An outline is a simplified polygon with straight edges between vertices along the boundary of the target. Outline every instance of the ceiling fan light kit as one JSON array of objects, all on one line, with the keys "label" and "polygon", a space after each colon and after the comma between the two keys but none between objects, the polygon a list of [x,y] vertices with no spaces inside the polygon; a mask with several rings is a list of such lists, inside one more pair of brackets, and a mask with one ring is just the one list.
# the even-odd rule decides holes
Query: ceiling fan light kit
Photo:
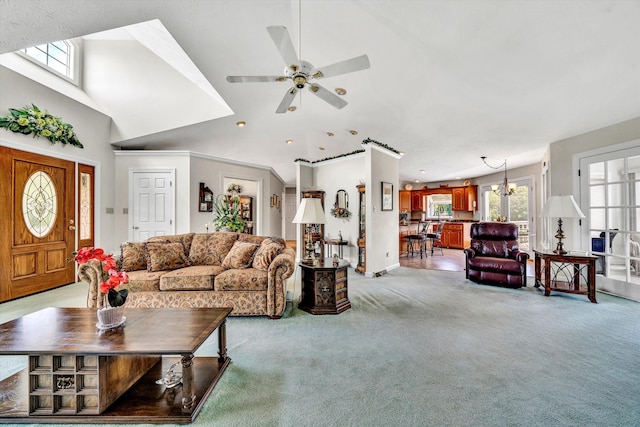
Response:
[{"label": "ceiling fan light kit", "polygon": [[308,85],[309,91],[333,106],[340,109],[349,104],[337,96],[346,94],[346,90],[342,88],[335,89],[337,95],[328,90],[316,83],[311,83],[310,80],[326,78],[362,70],[370,68],[370,64],[367,55],[363,55],[339,62],[320,68],[314,68],[312,64],[299,58],[294,48],[290,35],[285,26],[268,26],[267,30],[285,63],[284,76],[227,76],[227,81],[231,83],[280,82],[291,80],[293,85],[285,94],[275,113],[284,113],[291,110],[290,106],[298,91]]}]

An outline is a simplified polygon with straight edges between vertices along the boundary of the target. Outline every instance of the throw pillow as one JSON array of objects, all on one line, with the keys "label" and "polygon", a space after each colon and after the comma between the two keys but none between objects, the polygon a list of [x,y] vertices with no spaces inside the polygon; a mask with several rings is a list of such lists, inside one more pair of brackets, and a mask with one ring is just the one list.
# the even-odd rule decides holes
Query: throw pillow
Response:
[{"label": "throw pillow", "polygon": [[119,270],[127,272],[147,269],[147,264],[146,255],[143,242],[125,242],[121,244],[120,250],[121,248],[120,266]]},{"label": "throw pillow", "polygon": [[158,271],[173,270],[189,266],[191,265],[184,251],[184,247],[181,243],[173,242],[175,243],[147,242],[144,245],[147,258],[147,271],[151,272]]},{"label": "throw pillow", "polygon": [[251,266],[254,254],[259,245],[247,242],[236,241],[231,249],[224,259],[221,266],[226,269],[243,269],[248,268]]},{"label": "throw pillow", "polygon": [[252,267],[263,271],[267,271],[273,259],[283,251],[286,246],[283,239],[277,238],[265,238],[254,255]]},{"label": "throw pillow", "polygon": [[221,266],[222,262],[238,238],[238,233],[216,232],[211,233],[196,234],[193,238],[189,254],[189,259],[192,265],[206,265]]}]

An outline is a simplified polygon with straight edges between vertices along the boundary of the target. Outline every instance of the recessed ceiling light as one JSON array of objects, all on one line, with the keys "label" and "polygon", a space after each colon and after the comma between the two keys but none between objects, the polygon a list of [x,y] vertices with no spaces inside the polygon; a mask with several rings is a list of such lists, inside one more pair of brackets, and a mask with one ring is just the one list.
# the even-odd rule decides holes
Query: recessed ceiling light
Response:
[{"label": "recessed ceiling light", "polygon": [[294,140],[288,139],[284,142],[287,144],[291,144],[293,141]]},{"label": "recessed ceiling light", "polygon": [[244,121],[239,121],[235,124],[239,127],[244,127],[246,124],[246,122]]},{"label": "recessed ceiling light", "polygon": [[320,146],[319,149],[320,151],[324,151],[325,149],[325,147]]},{"label": "recessed ceiling light", "polygon": [[352,135],[356,135],[359,133],[355,130],[349,130],[349,133]]},{"label": "recessed ceiling light", "polygon": [[291,112],[295,111],[298,108],[295,106],[289,106],[287,110]]},{"label": "recessed ceiling light", "polygon": [[338,95],[345,95],[347,93],[346,89],[342,88],[336,88],[335,91]]},{"label": "recessed ceiling light", "polygon": [[421,182],[417,179],[414,181],[417,183]]},{"label": "recessed ceiling light", "polygon": [[420,173],[424,174],[427,172],[424,170],[420,170]]},{"label": "recessed ceiling light", "polygon": [[326,134],[330,137],[334,136],[334,133],[332,132],[326,132]]}]

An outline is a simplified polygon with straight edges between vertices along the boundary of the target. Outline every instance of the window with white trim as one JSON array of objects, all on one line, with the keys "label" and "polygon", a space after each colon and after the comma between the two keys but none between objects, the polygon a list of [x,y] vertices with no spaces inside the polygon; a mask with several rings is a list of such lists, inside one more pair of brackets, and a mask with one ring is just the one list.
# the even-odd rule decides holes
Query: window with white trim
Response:
[{"label": "window with white trim", "polygon": [[45,68],[72,81],[76,80],[74,69],[75,52],[74,45],[67,40],[63,40],[27,48],[19,51],[32,60],[41,65]]}]

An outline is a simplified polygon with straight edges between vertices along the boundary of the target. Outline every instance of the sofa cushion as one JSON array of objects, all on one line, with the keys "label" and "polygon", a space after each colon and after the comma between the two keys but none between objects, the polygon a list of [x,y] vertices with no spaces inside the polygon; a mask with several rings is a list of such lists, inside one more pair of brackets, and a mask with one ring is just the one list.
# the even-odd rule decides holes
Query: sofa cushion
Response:
[{"label": "sofa cushion", "polygon": [[174,235],[154,236],[147,239],[146,242],[151,242],[155,243],[162,242],[167,242],[174,243],[178,242],[182,243],[185,249],[185,253],[189,254],[193,238],[195,235],[195,233],[186,233],[184,234]]},{"label": "sofa cushion", "polygon": [[160,289],[159,285],[160,279],[167,271],[148,272],[146,269],[144,270],[131,271],[127,272],[129,279],[128,283],[124,285],[131,292],[159,291]]},{"label": "sofa cushion", "polygon": [[517,275],[521,274],[521,269],[523,265],[515,260],[507,258],[486,257],[477,257],[469,258],[468,263],[470,269],[497,272],[507,274],[513,274]]},{"label": "sofa cushion", "polygon": [[268,286],[268,273],[254,268],[248,268],[246,269],[232,269],[224,271],[215,277],[214,286],[214,290],[219,291],[266,291]]},{"label": "sofa cushion", "polygon": [[162,243],[146,242],[144,245],[147,258],[147,269],[149,272],[166,270],[173,270],[189,266],[190,262],[185,253],[183,244],[179,242],[171,243]]},{"label": "sofa cushion", "polygon": [[259,245],[263,242],[262,241],[267,237],[263,236],[259,236],[250,234],[243,233],[240,233],[238,239],[238,241],[253,243]]},{"label": "sofa cushion", "polygon": [[221,266],[222,262],[238,238],[238,233],[218,232],[212,232],[214,233],[197,234],[193,237],[189,257],[192,265],[212,265]]},{"label": "sofa cushion", "polygon": [[125,242],[121,244],[121,256],[119,262],[120,266],[119,270],[127,272],[141,270],[147,270],[147,264],[146,255],[143,242]]},{"label": "sofa cushion", "polygon": [[507,242],[503,241],[493,240],[489,240],[471,239],[471,246],[478,255],[488,257],[507,257],[509,249]]},{"label": "sofa cushion", "polygon": [[225,269],[231,269],[235,268],[240,269],[249,268],[252,263],[253,257],[258,247],[257,244],[246,242],[236,241],[222,263],[222,267]]},{"label": "sofa cushion", "polygon": [[285,249],[286,245],[283,239],[270,237],[264,239],[254,256],[252,266],[256,269],[263,271],[267,271],[273,259]]},{"label": "sofa cushion", "polygon": [[168,272],[161,277],[159,287],[161,291],[169,291],[182,290],[186,291],[209,290],[213,290],[214,277],[225,270],[219,266],[192,266]]}]

